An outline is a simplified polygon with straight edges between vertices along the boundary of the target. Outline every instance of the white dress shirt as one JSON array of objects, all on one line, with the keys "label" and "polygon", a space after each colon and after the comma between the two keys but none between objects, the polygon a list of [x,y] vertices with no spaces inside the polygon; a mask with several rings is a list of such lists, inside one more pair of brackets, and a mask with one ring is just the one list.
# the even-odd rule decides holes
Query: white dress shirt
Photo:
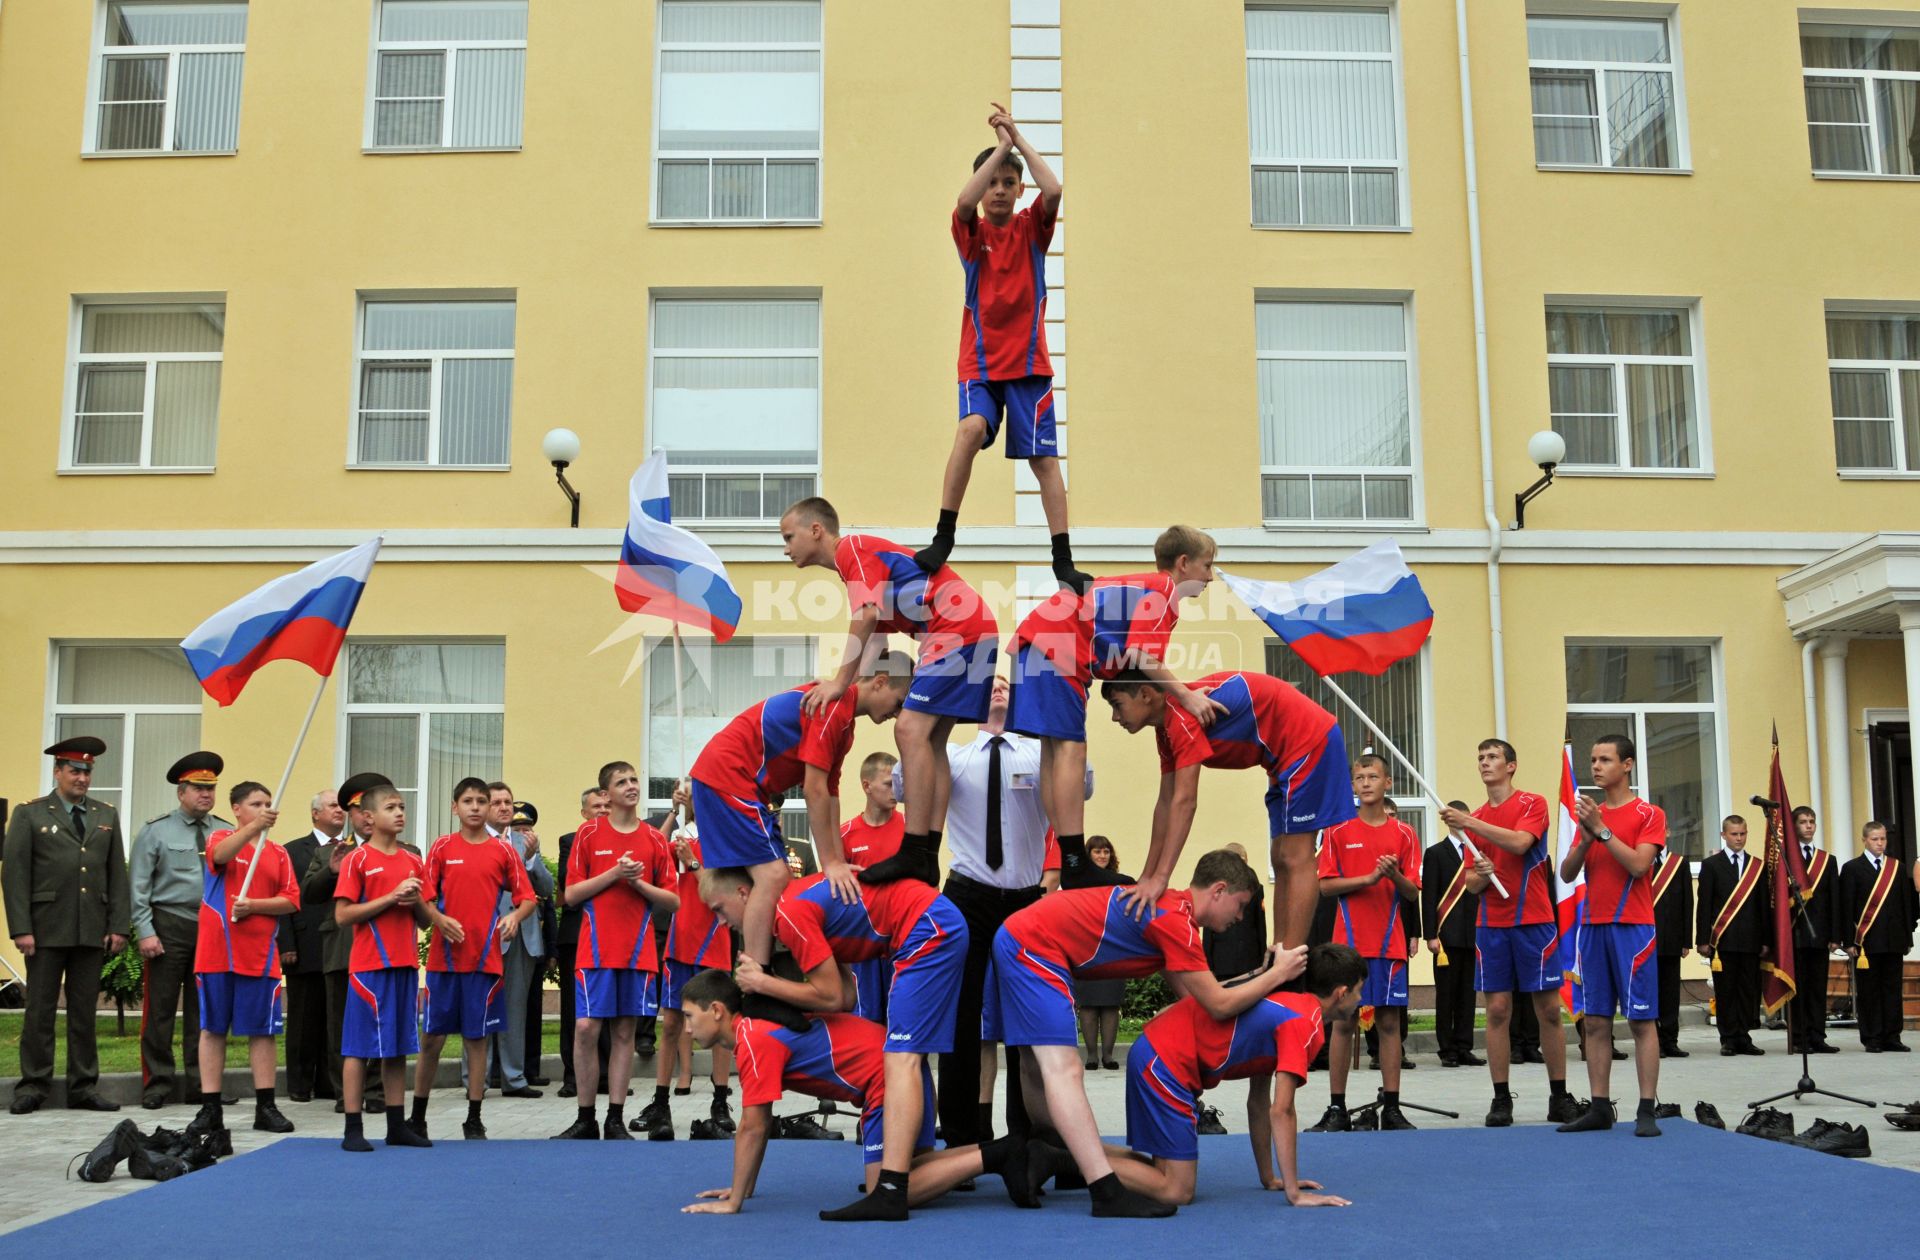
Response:
[{"label": "white dress shirt", "polygon": [[[947,747],[952,782],[945,835],[950,872],[984,885],[1008,889],[1024,889],[1038,886],[1042,875],[1048,826],[1039,790],[1040,740],[1010,732],[1002,733],[1001,774],[1002,865],[996,870],[986,864],[985,834],[990,741],[997,737],[982,731],[971,743]],[[1089,799],[1093,792],[1093,770],[1087,768],[1083,792]],[[899,767],[895,769],[896,794],[904,801]]]}]

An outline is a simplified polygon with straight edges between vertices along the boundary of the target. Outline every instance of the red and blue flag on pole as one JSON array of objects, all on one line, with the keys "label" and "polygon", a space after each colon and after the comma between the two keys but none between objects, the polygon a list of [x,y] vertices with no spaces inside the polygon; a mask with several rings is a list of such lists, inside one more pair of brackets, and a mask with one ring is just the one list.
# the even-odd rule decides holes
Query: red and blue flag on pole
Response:
[{"label": "red and blue flag on pole", "polygon": [[[1559,878],[1556,883],[1556,920],[1559,937],[1558,956],[1563,976],[1562,995],[1564,1008],[1576,1017],[1584,1013],[1577,952],[1578,931],[1584,922],[1586,907],[1586,870],[1584,865],[1571,881]],[[1578,842],[1580,829],[1577,806],[1577,780],[1571,744],[1563,747],[1562,772],[1557,805],[1557,827],[1554,863],[1556,875],[1570,850]]]},{"label": "red and blue flag on pole", "polygon": [[1397,661],[1415,655],[1431,633],[1434,613],[1415,575],[1409,569],[1396,542],[1387,538],[1321,571],[1295,582],[1264,582],[1221,573],[1222,580],[1319,676],[1348,672],[1379,675]]},{"label": "red and blue flag on pole", "polygon": [[690,532],[671,523],[667,453],[658,450],[641,465],[630,482],[630,518],[623,541],[615,582],[620,607],[625,611],[645,613],[710,631],[719,644],[729,641],[742,616],[742,601],[727,577],[725,567],[711,547]]},{"label": "red and blue flag on pole", "polygon": [[377,538],[273,580],[213,615],[185,637],[179,645],[206,692],[223,707],[232,704],[255,671],[271,660],[293,660],[307,665],[324,678],[330,675],[382,541]]}]

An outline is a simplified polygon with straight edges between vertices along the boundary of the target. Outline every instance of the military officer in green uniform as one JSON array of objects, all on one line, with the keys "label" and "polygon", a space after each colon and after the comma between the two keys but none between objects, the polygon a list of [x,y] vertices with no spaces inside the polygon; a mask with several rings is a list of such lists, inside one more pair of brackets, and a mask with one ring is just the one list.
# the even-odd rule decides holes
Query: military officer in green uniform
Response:
[{"label": "military officer in green uniform", "polygon": [[233,823],[211,814],[224,759],[210,751],[197,751],[180,758],[166,773],[167,782],[176,786],[177,808],[145,824],[134,841],[129,859],[133,937],[144,962],[145,992],[141,1025],[142,1107],[155,1110],[171,1101],[176,1072],[174,1030],[183,992],[186,1000],[182,1034],[185,1061],[192,1066],[187,1075],[186,1103],[200,1103],[197,1064],[200,1022],[194,976],[198,910],[205,883],[204,855],[209,834],[235,828]]},{"label": "military officer in green uniform", "polygon": [[104,741],[90,735],[60,740],[45,751],[54,758],[55,792],[14,808],[5,836],[0,882],[9,934],[27,963],[28,996],[19,1054],[21,1074],[10,1109],[15,1116],[32,1112],[45,1103],[51,1088],[57,1011],[63,986],[67,1013],[67,1107],[114,1112],[119,1105],[99,1096],[95,1019],[104,956],[125,948],[129,929],[130,899],[123,837],[116,809],[87,795],[95,760],[106,751]]}]

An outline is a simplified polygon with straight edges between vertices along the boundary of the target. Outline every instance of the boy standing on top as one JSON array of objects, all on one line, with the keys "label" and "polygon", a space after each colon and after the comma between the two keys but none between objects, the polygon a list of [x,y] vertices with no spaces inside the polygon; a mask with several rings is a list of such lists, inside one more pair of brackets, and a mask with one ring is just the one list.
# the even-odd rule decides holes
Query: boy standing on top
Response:
[{"label": "boy standing on top", "polygon": [[[943,479],[941,507],[934,541],[912,558],[927,573],[937,573],[947,562],[975,456],[993,443],[1005,424],[1007,459],[1026,459],[1039,486],[1053,551],[1052,572],[1061,583],[1083,593],[1093,579],[1074,568],[1070,548],[1066,485],[1060,467],[1050,364],[1044,326],[1046,300],[1045,256],[1055,230],[1063,189],[1060,180],[1028,142],[1007,110],[994,102],[988,121],[999,143],[976,156],[973,173],[960,192],[952,217],[952,232],[965,277],[965,300],[958,365],[959,425]],[[1025,210],[1018,209],[1027,169],[1031,171],[1039,194]]]}]

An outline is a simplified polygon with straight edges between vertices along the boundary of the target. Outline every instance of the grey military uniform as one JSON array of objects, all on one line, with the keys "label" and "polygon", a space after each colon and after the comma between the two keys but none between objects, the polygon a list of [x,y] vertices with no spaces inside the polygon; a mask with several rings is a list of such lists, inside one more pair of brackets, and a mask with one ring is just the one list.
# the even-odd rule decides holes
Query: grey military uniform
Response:
[{"label": "grey military uniform", "polygon": [[234,823],[210,814],[194,819],[178,808],[145,824],[133,844],[129,860],[132,934],[135,940],[156,936],[165,952],[144,962],[145,998],[141,1025],[142,1096],[170,1101],[177,1072],[174,1043],[176,1022],[180,1025],[180,1063],[184,1064],[189,1102],[199,1093],[197,1059],[200,1026],[197,994],[192,982],[198,931],[197,918],[205,881],[206,840],[215,832],[234,829]]}]

